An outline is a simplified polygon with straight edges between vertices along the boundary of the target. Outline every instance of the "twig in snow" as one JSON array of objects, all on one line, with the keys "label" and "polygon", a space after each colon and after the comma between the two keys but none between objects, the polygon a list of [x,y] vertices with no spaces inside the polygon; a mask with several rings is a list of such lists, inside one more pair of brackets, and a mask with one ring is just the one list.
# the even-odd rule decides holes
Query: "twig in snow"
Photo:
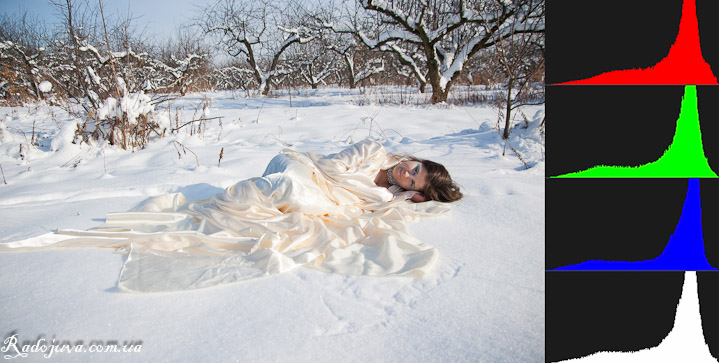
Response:
[{"label": "twig in snow", "polygon": [[173,141],[173,144],[178,152],[178,158],[181,159],[182,157],[182,153],[181,155],[180,151],[177,146],[178,144],[182,149],[183,154],[187,154],[187,151],[190,151],[195,157],[198,168],[200,165],[199,160],[197,154],[195,153],[190,149],[186,147],[181,143],[177,141]]},{"label": "twig in snow", "polygon": [[477,124],[479,130],[480,126],[481,128],[481,123],[477,121],[474,117],[470,112],[468,108],[463,108],[467,113],[473,121],[474,122]]},{"label": "twig in snow", "polygon": [[223,157],[224,150],[224,146],[221,150],[219,157],[218,164],[218,168],[220,167],[221,161]]},{"label": "twig in snow", "polygon": [[221,141],[223,129],[222,119],[221,118],[218,122],[220,130],[217,137],[217,142]]},{"label": "twig in snow", "polygon": [[[201,122],[209,120],[217,119],[221,119],[224,117],[222,116],[217,116],[219,117],[206,118],[202,118],[194,120],[189,121],[180,126],[178,126],[170,130],[173,132],[177,131],[182,128],[195,122]],[[176,118],[176,125],[178,123]]]},{"label": "twig in snow", "polygon": [[69,165],[71,163],[73,163],[73,168],[78,166],[81,160],[81,156],[84,151],[82,151],[79,153],[62,165],[61,166],[61,167],[65,167]]},{"label": "twig in snow", "polygon": [[263,138],[262,142],[268,138],[273,139],[281,144],[286,147],[290,147],[294,145],[290,142],[287,142],[283,141],[283,132],[282,127],[278,127],[279,131],[279,137],[276,136],[271,134],[268,135]]},{"label": "twig in snow", "polygon": [[[528,169],[530,168],[528,164],[524,161],[522,157],[514,147],[505,139],[505,146],[508,145],[509,145],[510,149],[517,155],[519,159],[524,165],[526,169]],[[504,156],[504,153],[503,154]]]},{"label": "twig in snow", "polygon": [[257,117],[255,122],[258,124],[259,124],[259,118],[262,111],[265,103],[266,101],[266,99],[263,99],[263,102],[258,113]]},{"label": "twig in snow", "polygon": [[[33,119],[32,132],[31,140],[30,144],[34,146],[36,146],[38,145],[38,141],[36,139],[36,135],[35,131],[36,127],[36,119]],[[39,135],[37,135],[38,140],[39,139]]]},{"label": "twig in snow", "polygon": [[1,163],[0,165],[0,172],[2,173],[4,184],[6,185],[8,184],[5,178],[3,169],[2,168]]},{"label": "twig in snow", "polygon": [[529,121],[526,115],[520,107],[519,111],[524,120],[525,124],[525,128],[527,128],[529,125]]}]

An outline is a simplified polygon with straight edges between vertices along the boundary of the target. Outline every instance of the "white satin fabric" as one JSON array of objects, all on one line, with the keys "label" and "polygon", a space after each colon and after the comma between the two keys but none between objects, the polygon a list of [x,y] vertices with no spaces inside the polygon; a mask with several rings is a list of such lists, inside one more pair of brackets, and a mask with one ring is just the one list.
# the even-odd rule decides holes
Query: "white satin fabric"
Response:
[{"label": "white satin fabric", "polygon": [[0,244],[0,250],[23,250],[53,247],[123,247],[129,253],[117,284],[121,288],[133,291],[168,291],[201,288],[279,273],[301,266],[310,266],[326,272],[369,275],[424,274],[437,260],[436,249],[410,236],[404,223],[419,216],[440,214],[449,211],[445,205],[436,202],[414,203],[407,200],[411,193],[376,186],[373,181],[379,170],[388,168],[397,163],[398,158],[388,155],[380,143],[364,140],[349,147],[339,153],[326,156],[285,150],[270,162],[263,176],[242,181],[210,199],[189,202],[181,193],[163,195],[148,199],[129,212],[108,214],[104,225],[87,231],[63,230],[22,241]]}]

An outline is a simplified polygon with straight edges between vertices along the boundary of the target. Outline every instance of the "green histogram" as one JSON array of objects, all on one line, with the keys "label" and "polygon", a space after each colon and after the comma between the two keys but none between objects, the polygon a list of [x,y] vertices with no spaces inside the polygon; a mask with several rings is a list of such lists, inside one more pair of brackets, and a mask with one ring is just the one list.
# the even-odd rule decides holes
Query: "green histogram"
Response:
[{"label": "green histogram", "polygon": [[592,167],[586,170],[555,176],[557,178],[663,178],[668,177],[691,178],[717,178],[717,174],[711,170],[703,148],[699,118],[696,85],[687,85],[684,90],[679,117],[677,121],[676,129],[672,143],[658,160],[639,166],[607,166],[603,165]]}]

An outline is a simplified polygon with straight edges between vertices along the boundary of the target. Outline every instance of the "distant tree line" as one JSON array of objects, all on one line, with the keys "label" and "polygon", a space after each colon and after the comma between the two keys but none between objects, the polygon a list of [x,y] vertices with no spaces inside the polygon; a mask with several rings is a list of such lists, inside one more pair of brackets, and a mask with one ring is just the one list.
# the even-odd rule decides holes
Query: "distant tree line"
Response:
[{"label": "distant tree line", "polygon": [[[353,88],[361,84],[415,84],[422,92],[430,84],[433,103],[445,101],[452,85],[457,83],[492,84],[507,82],[507,63],[496,56],[499,43],[505,50],[514,46],[513,39],[531,37],[531,49],[526,49],[518,63],[539,63],[543,58],[544,0],[480,0],[318,1],[220,0],[205,7],[192,23],[182,27],[169,41],[157,42],[152,35],[139,31],[131,13],[124,18],[110,17],[100,11],[102,2],[93,0],[52,0],[63,25],[48,30],[31,14],[3,14],[0,18],[0,97],[9,104],[43,97],[39,83],[48,80],[59,97],[81,100],[89,107],[95,107],[114,90],[120,77],[129,92],[181,93],[218,89],[238,89],[267,95],[274,87],[315,87],[331,84]],[[541,82],[544,74],[541,68],[531,80]]]},{"label": "distant tree line", "polygon": [[[430,86],[432,103],[445,102],[454,84],[504,85],[507,90],[507,111],[527,97],[532,84],[543,84],[544,75],[544,0],[219,0],[203,8],[191,22],[177,30],[173,38],[157,41],[157,36],[141,31],[131,13],[121,16],[104,13],[102,0],[51,0],[60,21],[55,29],[48,29],[30,13],[0,15],[0,101],[11,106],[38,99],[73,100],[91,116],[108,107],[108,99],[120,100],[127,95],[139,93],[158,95],[213,90],[242,90],[249,94],[269,95],[275,89],[336,85],[352,88],[362,85],[413,85],[423,92]],[[114,136],[120,128],[111,122],[109,127],[95,127],[112,143],[126,136]]]}]

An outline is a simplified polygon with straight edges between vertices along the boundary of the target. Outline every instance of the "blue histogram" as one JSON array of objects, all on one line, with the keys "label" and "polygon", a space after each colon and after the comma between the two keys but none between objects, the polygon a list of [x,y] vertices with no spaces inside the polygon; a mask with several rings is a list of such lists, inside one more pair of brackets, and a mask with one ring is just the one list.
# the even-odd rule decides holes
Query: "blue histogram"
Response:
[{"label": "blue histogram", "polygon": [[689,179],[689,185],[678,224],[661,254],[657,257],[649,260],[633,261],[614,261],[592,260],[572,265],[559,267],[551,270],[582,271],[619,271],[642,270],[687,271],[718,270],[709,264],[705,253],[701,220],[701,203],[699,183],[699,179]]}]

